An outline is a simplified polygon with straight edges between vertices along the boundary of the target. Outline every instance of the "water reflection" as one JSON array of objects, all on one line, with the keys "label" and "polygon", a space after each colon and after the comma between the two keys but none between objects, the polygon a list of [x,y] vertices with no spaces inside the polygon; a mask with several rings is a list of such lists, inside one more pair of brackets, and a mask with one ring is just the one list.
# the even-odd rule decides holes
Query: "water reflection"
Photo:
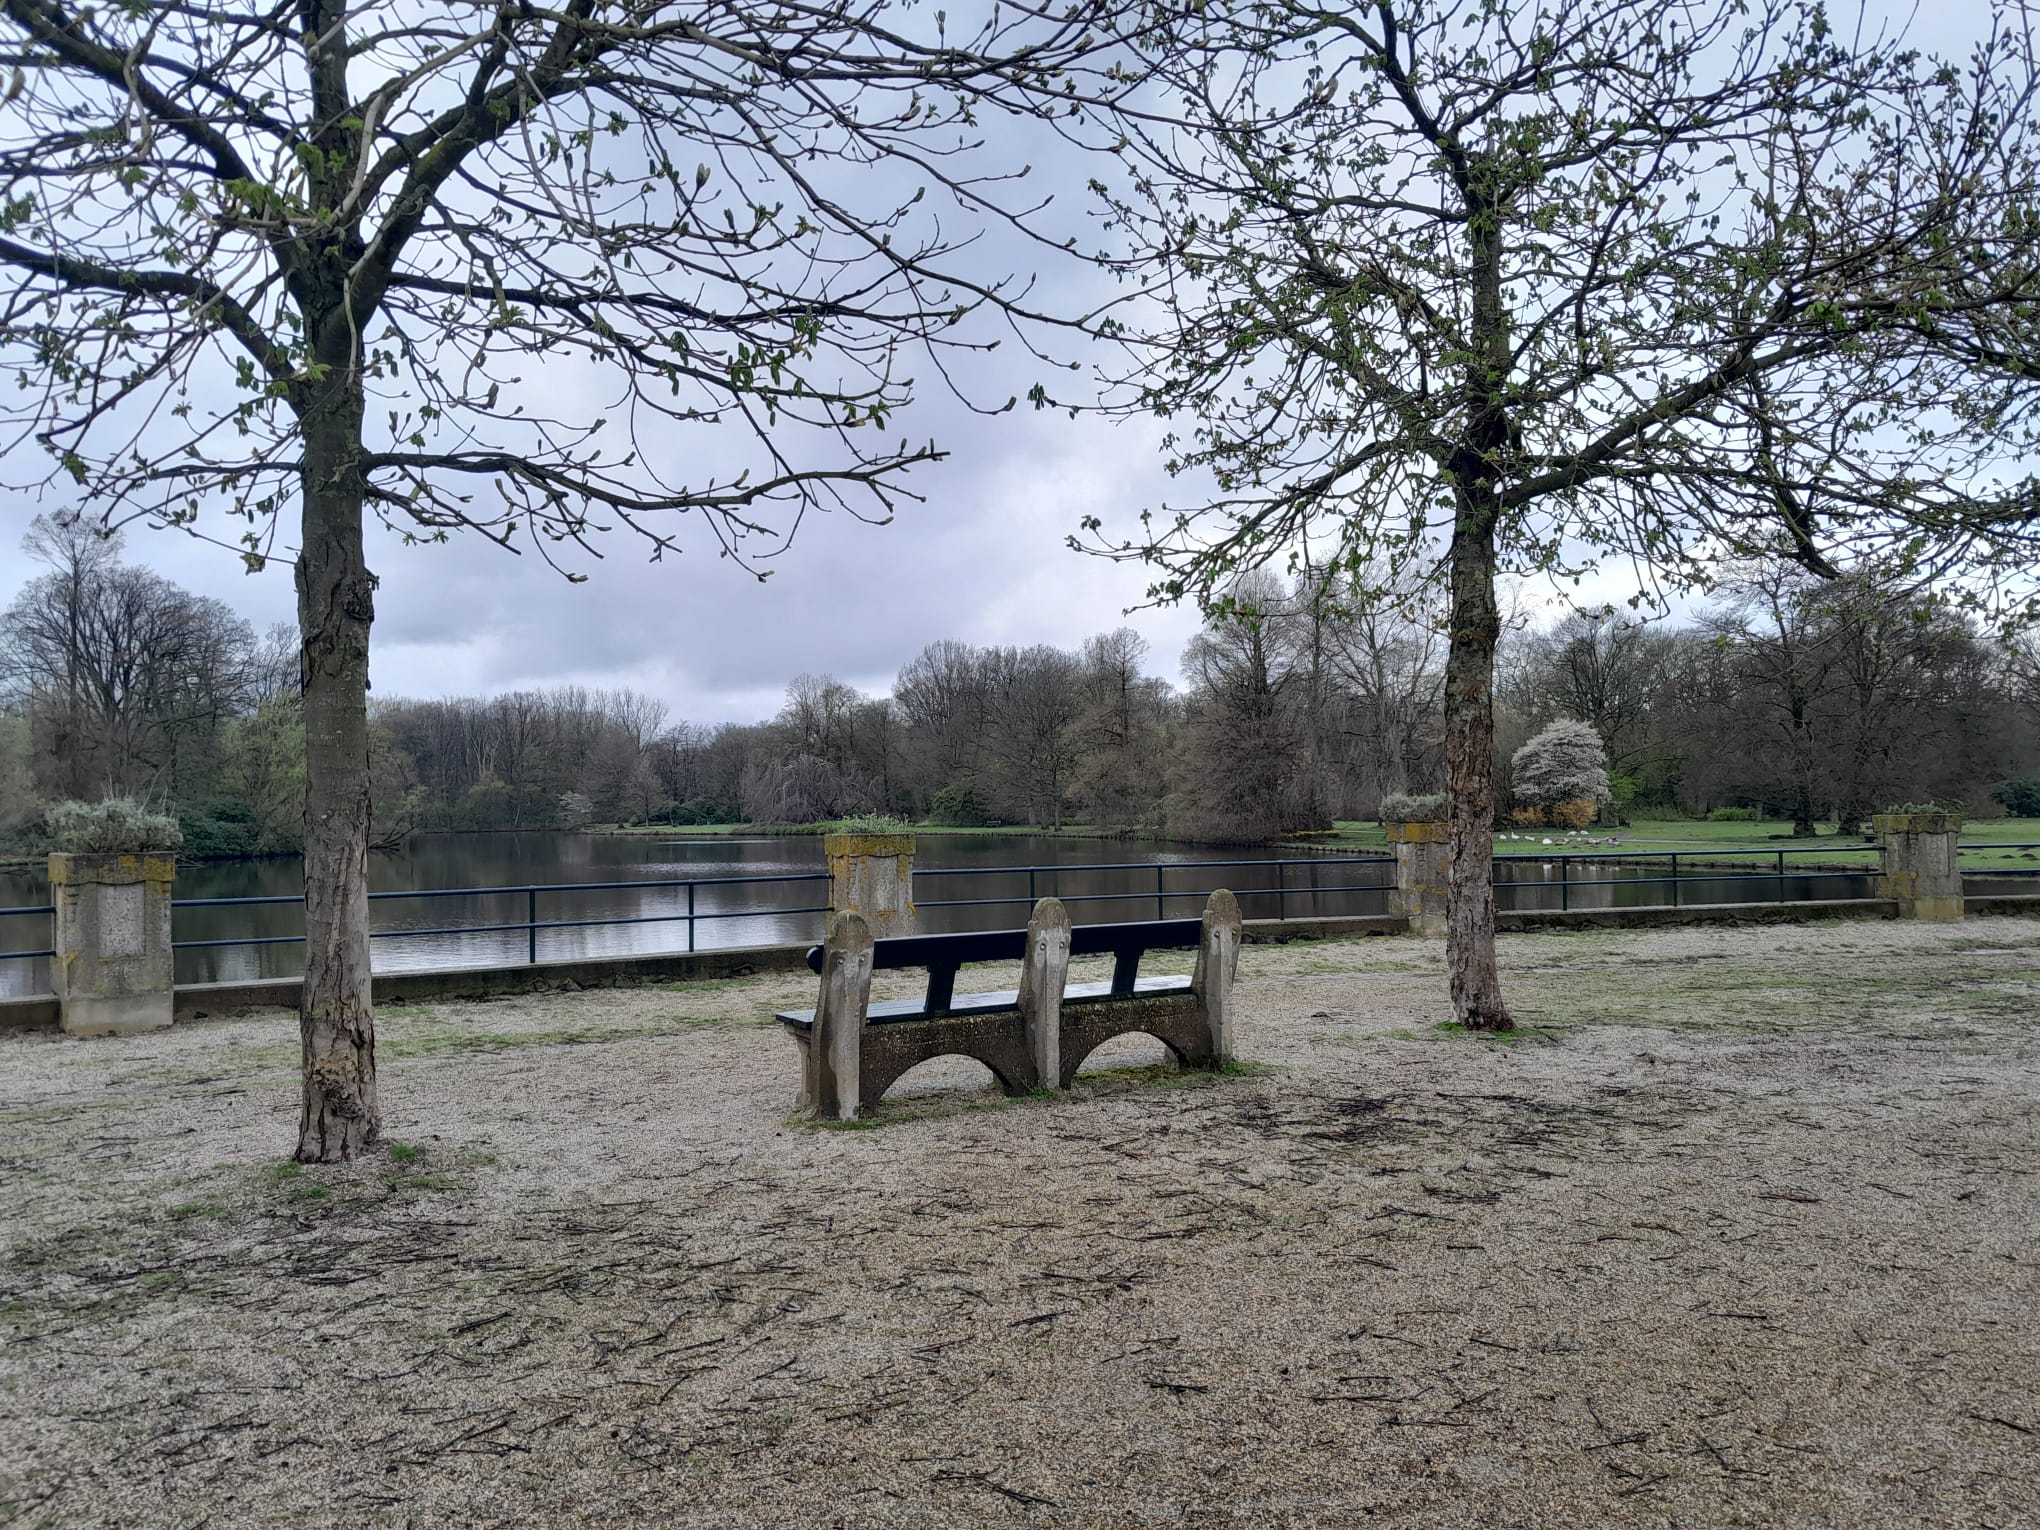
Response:
[{"label": "water reflection", "polygon": [[[369,863],[377,971],[446,969],[795,942],[820,938],[828,893],[819,837],[683,838],[526,833],[417,836],[400,852]],[[917,870],[964,874],[917,877],[916,896],[926,906],[921,927],[931,931],[1008,927],[1023,922],[1035,895],[1065,896],[1078,922],[1194,915],[1214,886],[1232,886],[1250,918],[1384,911],[1386,862],[1278,868],[1264,849],[1224,850],[1147,840],[1100,841],[1025,835],[924,835],[917,849]],[[198,864],[180,870],[176,922],[179,983],[282,977],[301,972],[301,866],[293,857],[260,861]],[[0,994],[48,992],[47,961],[0,962]],[[48,891],[41,875],[0,872],[0,907],[43,903]],[[49,919],[0,920],[0,950],[46,946]],[[207,900],[273,898],[279,902],[220,906]],[[465,889],[435,897],[407,896],[425,889]],[[1039,867],[1031,876],[998,868]]]}]

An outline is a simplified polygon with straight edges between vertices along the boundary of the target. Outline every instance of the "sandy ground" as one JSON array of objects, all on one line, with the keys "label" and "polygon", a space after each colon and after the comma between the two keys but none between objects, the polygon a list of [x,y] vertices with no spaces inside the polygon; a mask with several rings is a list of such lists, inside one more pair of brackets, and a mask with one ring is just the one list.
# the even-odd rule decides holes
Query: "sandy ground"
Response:
[{"label": "sandy ground", "polygon": [[793,1120],[794,1048],[763,1017],[809,988],[784,978],[387,1011],[382,1020],[387,1152],[347,1169],[293,1169],[295,1031],[278,1015],[208,1022],[137,1040],[0,1039],[0,1526],[1143,1525],[2036,1525],[2040,1511],[2040,923],[1982,919],[1952,929],[1889,924],[1515,936],[1503,943],[1512,996],[1534,1032],[1509,1046],[1445,1033],[1436,949],[1402,938],[1247,950],[1240,1074],[1175,1075],[1146,1040],[1118,1042],[1068,1100],[998,1101],[973,1063],[930,1064],[869,1129],[816,1129]]}]

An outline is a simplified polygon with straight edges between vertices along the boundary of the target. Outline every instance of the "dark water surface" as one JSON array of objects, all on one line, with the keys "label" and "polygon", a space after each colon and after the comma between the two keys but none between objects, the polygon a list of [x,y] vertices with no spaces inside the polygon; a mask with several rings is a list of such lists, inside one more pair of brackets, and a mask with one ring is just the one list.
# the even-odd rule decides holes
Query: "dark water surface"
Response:
[{"label": "dark water surface", "polygon": [[[377,971],[511,965],[539,961],[683,950],[693,947],[706,949],[818,939],[829,892],[820,837],[686,837],[677,829],[670,836],[530,832],[416,835],[397,853],[370,857],[371,893],[450,889],[498,889],[430,897],[378,897],[372,903]],[[1195,914],[1211,889],[1224,884],[1242,893],[1249,915],[1283,913],[1378,913],[1385,909],[1387,863],[1279,867],[1237,864],[1274,857],[1273,851],[1187,846],[1164,841],[1075,839],[1043,835],[929,835],[917,843],[915,896],[928,932],[1023,924],[1033,895],[1063,895],[1079,923]],[[295,857],[195,864],[180,869],[176,892],[177,979],[185,983],[297,974],[303,914],[295,903],[194,907],[190,900],[300,897],[303,869]],[[0,995],[49,991],[47,960],[0,960]],[[0,918],[0,951],[47,947],[51,939],[48,917]],[[0,870],[0,907],[34,906],[49,899],[44,875]],[[527,919],[543,924],[604,920],[631,922],[526,931]],[[562,884],[684,882],[687,886],[568,887]],[[267,938],[271,944],[186,946],[186,942]],[[991,873],[1007,867],[1048,867],[1037,872]],[[1275,896],[1277,877],[1297,892]],[[488,932],[462,927],[518,925]]]},{"label": "dark water surface", "polygon": [[[447,888],[502,890],[374,900],[378,971],[522,964],[535,950],[524,922],[631,921],[536,931],[539,961],[690,949],[689,887],[653,886],[568,890],[562,884],[692,882],[692,944],[702,949],[818,939],[827,889],[820,837],[687,837],[678,829],[671,836],[508,833],[415,835],[402,852],[370,858],[371,890],[382,894]],[[1035,895],[1059,894],[1079,923],[1194,915],[1214,886],[1231,886],[1249,918],[1385,913],[1390,865],[1329,856],[1283,867],[1251,863],[1298,856],[1294,850],[1226,849],[1150,840],[1089,840],[1040,835],[928,835],[917,844],[915,895],[924,931],[1018,926]],[[1720,879],[1668,885],[1663,868],[1572,858],[1571,877],[1605,884],[1561,889],[1557,859],[1498,863],[1502,908],[1574,908],[1864,897],[1874,894],[1871,874],[1727,874],[1680,868]],[[181,943],[268,937],[270,945],[188,945],[177,954],[180,983],[295,974],[300,968],[301,909],[294,904],[178,907],[175,938]],[[191,864],[179,873],[178,900],[300,896],[302,867],[295,858]],[[48,960],[0,960],[0,996],[49,991]],[[0,907],[44,905],[49,891],[40,872],[0,870]],[[0,918],[0,952],[49,946],[49,918]],[[479,933],[459,927],[519,925]]]}]

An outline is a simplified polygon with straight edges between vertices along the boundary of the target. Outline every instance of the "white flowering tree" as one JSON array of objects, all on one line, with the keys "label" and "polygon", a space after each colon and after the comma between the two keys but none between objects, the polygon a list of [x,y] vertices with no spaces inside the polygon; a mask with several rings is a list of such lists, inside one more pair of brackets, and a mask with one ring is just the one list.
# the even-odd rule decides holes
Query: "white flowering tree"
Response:
[{"label": "white flowering tree", "polygon": [[1520,804],[1543,810],[1555,821],[1583,828],[1602,804],[1611,800],[1606,748],[1599,734],[1590,724],[1572,719],[1559,719],[1545,727],[1512,755],[1514,794]]}]

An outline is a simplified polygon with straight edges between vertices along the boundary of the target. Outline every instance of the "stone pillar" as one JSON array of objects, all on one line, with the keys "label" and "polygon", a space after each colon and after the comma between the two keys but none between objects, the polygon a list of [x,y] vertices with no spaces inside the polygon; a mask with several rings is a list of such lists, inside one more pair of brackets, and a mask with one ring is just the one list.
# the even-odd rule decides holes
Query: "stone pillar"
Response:
[{"label": "stone pillar", "polygon": [[915,934],[917,927],[912,895],[912,870],[915,840],[910,834],[831,833],[825,836],[824,847],[832,880],[831,909],[834,913],[856,912],[863,918],[872,937],[881,939]]},{"label": "stone pillar", "polygon": [[1389,903],[1390,911],[1407,918],[1411,933],[1428,938],[1445,937],[1448,888],[1449,823],[1442,821],[1412,822],[1387,821],[1383,826],[1395,858],[1396,882]]},{"label": "stone pillar", "polygon": [[1211,893],[1202,916],[1199,948],[1192,975],[1192,990],[1203,1002],[1215,1066],[1233,1058],[1231,989],[1236,973],[1243,936],[1243,921],[1236,897],[1223,887]]},{"label": "stone pillar", "polygon": [[1061,1007],[1071,955],[1072,927],[1065,906],[1058,898],[1049,897],[1038,900],[1029,922],[1017,1003],[1024,1021],[1039,1088],[1056,1089],[1061,1078]]},{"label": "stone pillar", "polygon": [[1959,814],[1940,812],[1900,812],[1873,816],[1873,827],[1879,839],[1881,860],[1878,896],[1897,900],[1901,918],[1955,922],[1963,917],[1963,888],[1957,853],[1963,821]]},{"label": "stone pillar", "polygon": [[822,1120],[856,1120],[859,1114],[862,1095],[861,1062],[873,967],[872,936],[863,919],[854,913],[832,914],[823,959],[820,993],[807,1052],[802,1104]]},{"label": "stone pillar", "polygon": [[52,970],[64,1032],[90,1036],[128,1034],[170,1026],[173,1016],[172,896],[175,874],[175,858],[166,854],[58,853],[49,856],[50,893],[55,910],[55,954]]}]

